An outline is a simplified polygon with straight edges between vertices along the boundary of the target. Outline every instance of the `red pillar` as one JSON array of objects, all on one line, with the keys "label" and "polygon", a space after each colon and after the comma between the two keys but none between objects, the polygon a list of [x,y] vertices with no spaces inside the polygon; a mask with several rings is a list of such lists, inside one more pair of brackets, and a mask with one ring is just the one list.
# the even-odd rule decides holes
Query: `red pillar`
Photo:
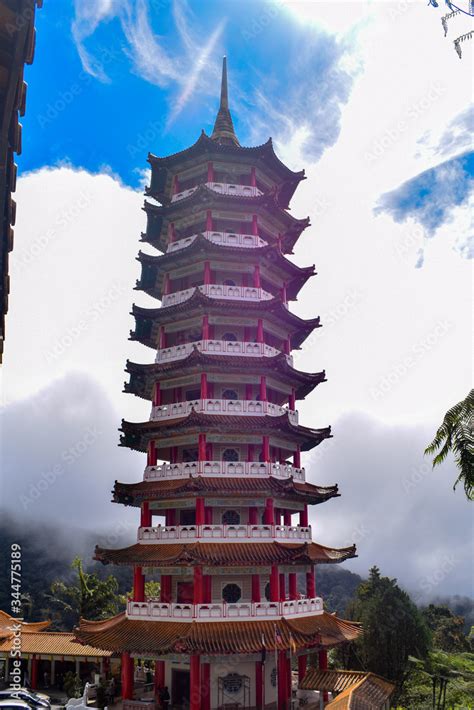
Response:
[{"label": "red pillar", "polygon": [[208,391],[207,374],[205,373],[201,373],[200,384],[200,395],[201,399],[207,399],[208,397]]},{"label": "red pillar", "polygon": [[210,668],[210,663],[201,663],[201,704],[200,706],[201,710],[211,710],[211,705]]},{"label": "red pillar", "polygon": [[259,318],[257,322],[257,342],[259,343],[263,343],[264,341],[263,320]]},{"label": "red pillar", "polygon": [[171,285],[169,273],[166,273],[164,278],[163,291],[163,295],[168,295],[171,291]]},{"label": "red pillar", "polygon": [[133,600],[139,602],[145,601],[145,577],[142,571],[142,566],[135,566],[134,569],[133,592]]},{"label": "red pillar", "polygon": [[257,574],[253,574],[251,580],[252,598],[252,602],[257,603],[261,602],[260,585],[260,576]]},{"label": "red pillar", "polygon": [[193,587],[193,604],[199,604],[203,603],[203,581],[202,566],[194,566]]},{"label": "red pillar", "polygon": [[[320,670],[328,670],[328,659],[327,650],[321,649],[318,653],[318,665]],[[323,695],[323,699],[325,703],[328,701],[328,692],[324,690]]]},{"label": "red pillar", "polygon": [[163,575],[162,573],[160,581],[160,599],[162,603],[171,603],[172,580],[171,575]]},{"label": "red pillar", "polygon": [[289,400],[289,409],[291,410],[295,410],[296,408],[296,393],[295,388],[292,388],[291,395],[290,393]]},{"label": "red pillar", "polygon": [[147,451],[147,465],[150,466],[155,466],[157,462],[157,454],[156,445],[154,440],[150,440],[148,444]]},{"label": "red pillar", "polygon": [[258,511],[257,507],[251,506],[250,508],[249,506],[249,511],[248,518],[249,524],[253,525],[257,525],[258,523]]},{"label": "red pillar", "polygon": [[264,435],[262,438],[263,458],[264,462],[270,462],[270,449],[269,436]]},{"label": "red pillar", "polygon": [[256,710],[263,710],[264,707],[263,702],[264,694],[263,690],[264,682],[264,665],[259,661],[255,661],[255,677],[256,699]]},{"label": "red pillar", "polygon": [[160,384],[159,382],[155,382],[153,390],[153,405],[158,407],[161,403],[161,395]]},{"label": "red pillar", "polygon": [[212,523],[213,518],[212,507],[206,505],[204,514],[205,516],[205,524],[207,525],[211,525]]},{"label": "red pillar", "polygon": [[283,515],[284,517],[284,523],[282,523],[286,526],[291,526],[291,511],[285,510],[284,511]]},{"label": "red pillar", "polygon": [[123,652],[121,662],[122,697],[123,700],[133,700],[134,680],[134,662],[129,652]]},{"label": "red pillar", "polygon": [[201,461],[205,461],[206,459],[206,434],[202,433],[201,432],[198,436],[198,460]]},{"label": "red pillar", "polygon": [[304,508],[299,514],[299,522],[300,526],[304,527],[308,527],[308,508],[307,504],[304,504]]},{"label": "red pillar", "polygon": [[258,264],[257,263],[254,267],[254,273],[253,284],[255,288],[259,288],[261,287],[260,268]]},{"label": "red pillar", "polygon": [[300,683],[303,679],[306,673],[307,665],[307,656],[305,655],[300,655],[302,656],[298,656],[298,679]]},{"label": "red pillar", "polygon": [[151,527],[152,523],[152,514],[149,505],[149,501],[144,501],[141,506],[140,525],[142,527]]},{"label": "red pillar", "polygon": [[209,338],[209,323],[208,316],[204,315],[202,319],[202,339],[204,340],[208,340]]},{"label": "red pillar", "polygon": [[201,703],[201,689],[200,666],[200,659],[199,655],[191,655],[190,658],[190,710],[202,710]]},{"label": "red pillar", "polygon": [[279,579],[278,566],[273,564],[271,568],[270,583],[270,601],[275,602],[279,601]]},{"label": "red pillar", "polygon": [[31,677],[30,681],[32,690],[36,690],[38,686],[38,666],[39,664],[37,656],[35,654],[32,656],[31,673]]},{"label": "red pillar", "polygon": [[289,573],[289,597],[291,600],[295,600],[298,598],[297,585],[297,574],[295,573]]},{"label": "red pillar", "polygon": [[258,235],[258,219],[256,214],[253,214],[252,217],[252,232],[251,230],[252,235]]},{"label": "red pillar", "polygon": [[246,384],[245,387],[245,398],[248,402],[248,400],[252,400],[252,385],[250,384]]},{"label": "red pillar", "polygon": [[283,350],[285,354],[290,355],[291,351],[291,339],[289,338],[283,342]]},{"label": "red pillar", "polygon": [[212,231],[213,229],[213,225],[212,212],[211,210],[207,210],[206,215],[206,231]]},{"label": "red pillar", "polygon": [[195,506],[195,517],[196,525],[199,526],[203,525],[205,523],[205,519],[204,498],[200,496],[196,497]]},{"label": "red pillar", "polygon": [[285,577],[285,573],[280,573],[279,576],[279,583],[280,597],[280,601],[285,601],[286,599]]},{"label": "red pillar", "polygon": [[154,676],[155,696],[157,698],[159,689],[163,688],[165,684],[165,661],[155,661],[155,672]]},{"label": "red pillar", "polygon": [[166,347],[166,335],[165,331],[164,326],[160,326],[159,332],[159,336],[158,349],[162,349]]},{"label": "red pillar", "polygon": [[267,498],[265,503],[264,522],[267,525],[275,525],[274,500],[271,498]]},{"label": "red pillar", "polygon": [[306,580],[307,598],[315,598],[316,594],[314,570],[312,567],[311,571],[306,573]]},{"label": "red pillar", "polygon": [[267,393],[266,380],[266,376],[262,375],[260,378],[260,400],[263,401],[267,401]]}]

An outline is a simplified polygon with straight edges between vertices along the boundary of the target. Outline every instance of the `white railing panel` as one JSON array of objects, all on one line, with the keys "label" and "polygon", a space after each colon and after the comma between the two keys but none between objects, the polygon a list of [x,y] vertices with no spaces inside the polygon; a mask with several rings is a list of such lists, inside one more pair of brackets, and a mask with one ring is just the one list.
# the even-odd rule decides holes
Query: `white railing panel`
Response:
[{"label": "white railing panel", "polygon": [[296,411],[290,410],[286,407],[280,406],[269,402],[258,400],[238,400],[216,399],[202,399],[197,400],[178,402],[162,405],[153,406],[151,412],[151,420],[158,420],[170,418],[177,418],[187,416],[193,408],[196,412],[201,412],[209,414],[223,414],[249,416],[281,416],[288,413],[291,423],[298,424],[298,415]]},{"label": "white railing panel", "polygon": [[218,476],[227,475],[233,477],[263,477],[271,476],[284,479],[292,477],[299,482],[305,482],[305,468],[294,468],[289,464],[281,464],[254,462],[195,461],[171,464],[167,463],[159,465],[146,467],[144,480],[176,479],[199,475],[210,476]]},{"label": "white railing panel", "polygon": [[[202,340],[163,348],[158,350],[156,355],[155,362],[167,362],[182,359],[188,356],[195,348],[203,352],[218,354],[254,357],[274,357],[281,352],[277,349],[263,343],[254,343],[238,341]],[[286,354],[286,358],[291,367],[293,364],[293,357]]]}]

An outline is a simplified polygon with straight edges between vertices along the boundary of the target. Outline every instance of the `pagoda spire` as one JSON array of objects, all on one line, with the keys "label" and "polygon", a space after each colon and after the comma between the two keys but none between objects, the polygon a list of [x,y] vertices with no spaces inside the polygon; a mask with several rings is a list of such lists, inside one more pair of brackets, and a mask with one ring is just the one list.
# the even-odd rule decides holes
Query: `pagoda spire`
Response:
[{"label": "pagoda spire", "polygon": [[211,139],[224,144],[229,144],[240,145],[234,130],[233,122],[229,108],[228,97],[227,72],[227,60],[225,56],[223,57],[221,87],[220,104],[216,118],[212,134]]}]

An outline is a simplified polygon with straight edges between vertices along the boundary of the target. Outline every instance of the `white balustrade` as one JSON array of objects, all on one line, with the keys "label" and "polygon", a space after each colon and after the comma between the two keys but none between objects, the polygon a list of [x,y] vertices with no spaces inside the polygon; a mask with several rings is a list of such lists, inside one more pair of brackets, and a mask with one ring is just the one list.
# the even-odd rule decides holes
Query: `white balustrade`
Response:
[{"label": "white balustrade", "polygon": [[[255,186],[214,182],[206,182],[205,185],[210,189],[220,194],[227,195],[233,195],[247,197],[255,197],[264,193]],[[183,190],[172,195],[171,200],[172,203],[176,202],[190,196],[200,187],[197,185],[190,188]]]},{"label": "white balustrade", "polygon": [[235,462],[213,461],[195,461],[193,462],[169,463],[152,466],[146,466],[144,480],[179,479],[194,476],[220,477],[224,475],[231,477],[266,477],[271,476],[283,479],[293,477],[295,481],[305,482],[305,469],[295,467],[287,463],[279,463],[243,461]]},{"label": "white balustrade", "polygon": [[171,403],[163,405],[157,405],[152,407],[150,420],[158,420],[183,417],[189,414],[193,408],[195,411],[210,414],[223,414],[249,416],[281,416],[285,414],[289,414],[289,419],[292,424],[298,425],[298,413],[285,407],[266,401],[254,400],[201,399]]},{"label": "white balustrade", "polygon": [[127,606],[127,617],[131,619],[154,621],[164,619],[172,619],[178,621],[185,621],[194,620],[199,621],[255,619],[270,618],[275,619],[283,617],[323,614],[323,600],[319,597],[314,598],[291,600],[276,602],[240,602],[236,603],[214,602],[203,604],[190,604],[164,603],[154,600],[142,602],[128,601]]},{"label": "white balustrade", "polygon": [[[187,357],[195,348],[202,352],[213,354],[250,357],[276,357],[281,351],[271,346],[264,343],[259,343],[239,341],[205,340],[200,340],[169,347],[158,350],[156,355],[155,362],[166,362],[175,361]],[[286,358],[291,367],[293,364],[293,357],[287,354]]]},{"label": "white balustrade", "polygon": [[246,197],[254,197],[262,195],[262,191],[255,186],[236,184],[213,182],[205,182],[206,186],[211,189],[220,194],[241,196]]},{"label": "white balustrade", "polygon": [[[207,240],[215,244],[223,246],[228,246],[244,248],[256,248],[268,245],[263,239],[256,235],[241,233],[213,231],[207,230],[201,233]],[[168,244],[167,253],[178,251],[191,245],[197,237],[197,233],[192,235],[175,241]]]},{"label": "white balustrade", "polygon": [[152,544],[180,540],[196,539],[219,541],[237,541],[242,542],[259,540],[298,541],[311,541],[311,527],[275,525],[242,524],[238,525],[205,524],[199,526],[191,525],[140,527],[138,531],[138,542],[142,544]]},{"label": "white balustrade", "polygon": [[211,298],[216,298],[228,300],[240,300],[256,302],[264,300],[269,300],[273,298],[273,295],[261,288],[246,286],[235,286],[223,284],[206,284],[163,295],[161,303],[162,307],[167,307],[179,304],[189,300],[198,288],[201,293]]}]

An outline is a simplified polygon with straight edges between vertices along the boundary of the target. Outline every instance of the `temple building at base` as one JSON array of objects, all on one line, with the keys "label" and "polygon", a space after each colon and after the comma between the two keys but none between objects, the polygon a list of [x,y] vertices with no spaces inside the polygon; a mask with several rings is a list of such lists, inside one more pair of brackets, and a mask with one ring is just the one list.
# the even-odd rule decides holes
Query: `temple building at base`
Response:
[{"label": "temple building at base", "polygon": [[[309,221],[291,216],[288,205],[305,172],[292,172],[276,157],[271,140],[257,147],[243,147],[236,136],[228,104],[226,62],[224,58],[220,105],[212,135],[202,134],[190,148],[162,159],[150,154],[151,182],[145,207],[148,227],[141,240],[155,250],[138,255],[142,271],[136,287],[161,302],[160,308],[133,307],[135,326],[130,338],[153,350],[154,362],[143,364],[128,362],[126,391],[151,403],[149,421],[122,423],[121,445],[148,454],[143,480],[133,484],[114,483],[114,502],[138,508],[139,518],[136,544],[124,549],[96,548],[95,560],[134,568],[133,597],[122,614],[104,621],[82,620],[76,634],[80,641],[122,656],[122,689],[125,707],[134,708],[133,667],[135,658],[154,660],[156,692],[167,686],[173,706],[204,710],[228,707],[289,710],[292,666],[302,680],[311,654],[318,660],[320,669],[327,669],[327,650],[359,636],[359,625],[326,612],[317,593],[316,572],[318,564],[335,564],[355,556],[355,547],[331,548],[313,541],[307,510],[339,495],[337,486],[320,486],[308,480],[300,456],[331,437],[330,427],[314,428],[301,424],[296,405],[325,380],[325,372],[307,373],[295,368],[292,354],[320,324],[319,318],[303,319],[289,309],[308,279],[315,275],[314,266],[299,267],[288,258]],[[150,570],[161,574],[160,598],[146,598],[145,585]]]}]

